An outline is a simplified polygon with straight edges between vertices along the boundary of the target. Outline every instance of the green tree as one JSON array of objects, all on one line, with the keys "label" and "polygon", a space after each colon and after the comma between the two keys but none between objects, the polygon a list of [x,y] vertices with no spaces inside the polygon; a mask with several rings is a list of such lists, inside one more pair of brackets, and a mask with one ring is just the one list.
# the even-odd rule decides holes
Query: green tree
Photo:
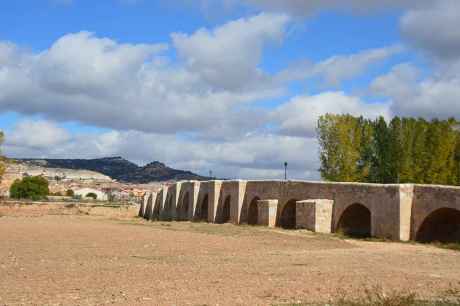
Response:
[{"label": "green tree", "polygon": [[358,120],[358,124],[360,128],[361,132],[360,145],[359,144],[360,157],[358,161],[358,167],[359,179],[358,181],[362,182],[366,182],[370,181],[371,171],[372,167],[373,151],[372,144],[374,131],[372,122],[370,120],[359,117]]},{"label": "green tree", "polygon": [[317,130],[320,147],[321,174],[324,179],[330,181],[345,181],[387,183],[411,183],[460,185],[460,128],[457,121],[453,119],[428,121],[424,119],[404,118],[394,117],[388,125],[383,117],[378,118],[374,121],[348,115],[335,115],[327,114],[319,118]]},{"label": "green tree", "polygon": [[317,129],[320,148],[320,158],[321,164],[320,171],[323,178],[329,181],[361,181],[367,177],[369,169],[369,163],[367,158],[365,158],[369,148],[367,142],[370,141],[372,132],[366,121],[362,118],[358,118],[348,115],[335,115],[327,114],[319,118]]},{"label": "green tree", "polygon": [[454,179],[454,185],[460,185],[460,131],[458,130],[456,130],[456,146],[455,151],[453,175]]},{"label": "green tree", "polygon": [[426,144],[425,150],[430,153],[426,157],[426,165],[424,182],[432,184],[451,184],[455,183],[455,165],[457,133],[453,128],[456,123],[455,120],[451,119],[444,121],[435,120],[430,123],[427,131]]},{"label": "green tree", "polygon": [[21,180],[16,180],[10,188],[10,197],[16,199],[26,199],[37,200],[44,199],[49,193],[49,188],[48,181],[44,178],[40,176],[35,176],[33,177],[26,177]]},{"label": "green tree", "polygon": [[371,181],[377,183],[390,183],[394,182],[391,171],[391,165],[392,159],[390,130],[384,118],[380,117],[374,122],[373,153],[373,160],[371,170]]},{"label": "green tree", "polygon": [[403,137],[402,120],[398,117],[394,117],[391,121],[388,128],[389,128],[389,167],[388,172],[392,182],[397,183],[401,182],[401,176],[402,162],[404,154],[403,147]]}]

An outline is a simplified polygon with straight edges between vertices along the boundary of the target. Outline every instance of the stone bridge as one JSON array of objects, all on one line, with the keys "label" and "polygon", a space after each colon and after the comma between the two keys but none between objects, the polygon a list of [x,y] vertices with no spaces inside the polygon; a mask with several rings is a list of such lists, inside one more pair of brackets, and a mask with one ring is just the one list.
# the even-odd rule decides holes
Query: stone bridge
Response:
[{"label": "stone bridge", "polygon": [[203,182],[193,181],[179,182],[164,188],[157,193],[147,194],[140,208],[139,215],[149,220],[176,221],[201,221],[215,223],[249,224],[290,229],[307,229],[315,232],[326,233],[340,232],[352,236],[373,237],[405,241],[412,240],[423,241],[460,242],[460,187],[404,184],[392,185],[349,183],[309,182],[303,181],[238,181],[211,181]]}]

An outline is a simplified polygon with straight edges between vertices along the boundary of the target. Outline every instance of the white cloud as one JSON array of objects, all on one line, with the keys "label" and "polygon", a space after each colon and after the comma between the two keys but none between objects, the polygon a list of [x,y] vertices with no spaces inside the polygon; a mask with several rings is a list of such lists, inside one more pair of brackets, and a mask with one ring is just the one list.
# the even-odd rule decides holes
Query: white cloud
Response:
[{"label": "white cloud", "polygon": [[390,116],[388,104],[372,104],[366,103],[358,97],[348,96],[342,92],[326,92],[313,96],[301,96],[295,97],[289,102],[279,107],[272,116],[279,122],[280,130],[281,134],[303,137],[314,137],[318,120],[320,116],[328,113],[333,114],[350,114],[356,116],[362,116],[373,119],[379,116],[383,116],[387,118]]},{"label": "white cloud", "polygon": [[414,45],[441,61],[454,60],[460,59],[460,32],[457,30],[460,17],[460,1],[454,0],[436,0],[431,2],[432,5],[411,10],[404,15],[401,20],[401,31],[405,38]]},{"label": "white cloud", "polygon": [[[377,1],[373,0],[286,0],[282,1],[278,0],[224,0],[222,6],[226,7],[246,5],[247,6],[254,7],[261,10],[288,13],[292,15],[303,16],[309,15],[320,12],[324,10],[338,10],[361,14],[364,13],[371,13],[380,10],[385,10],[397,8],[404,8],[419,7],[428,4],[434,0],[381,0]],[[201,0],[201,3],[209,4],[201,6],[209,7],[216,2],[212,0]]]},{"label": "white cloud", "polygon": [[[54,120],[76,120],[87,124],[125,130],[129,129],[156,133],[203,132],[210,137],[224,137],[241,132],[259,123],[258,112],[239,112],[248,108],[247,104],[265,98],[279,95],[283,88],[264,84],[271,80],[258,66],[261,58],[262,48],[267,43],[281,38],[287,21],[287,17],[269,14],[262,14],[252,18],[235,21],[211,30],[201,30],[192,35],[176,34],[174,40],[185,64],[171,63],[163,52],[168,47],[164,44],[121,44],[106,38],[99,38],[87,32],[66,35],[54,43],[51,48],[38,54],[28,53],[4,42],[0,46],[0,106],[3,111],[14,111],[26,114],[42,114]],[[241,115],[250,115],[253,120],[244,120]],[[234,49],[228,48],[229,43],[238,49],[238,57]],[[209,44],[200,46],[202,38]]]},{"label": "white cloud", "polygon": [[36,121],[27,120],[20,122],[16,125],[11,133],[7,133],[7,136],[5,145],[8,147],[19,148],[23,151],[28,151],[53,150],[60,145],[64,144],[70,140],[70,135],[66,129],[60,127],[54,123],[46,121]]},{"label": "white cloud", "polygon": [[445,119],[451,117],[455,117],[460,120],[460,90],[460,78],[447,76],[422,78],[421,73],[415,66],[407,63],[395,66],[390,72],[375,79],[370,86],[370,90],[375,94],[386,97],[391,98],[391,112],[393,115],[417,117],[423,117],[429,119],[436,118]]},{"label": "white cloud", "polygon": [[260,62],[264,45],[270,42],[280,41],[283,37],[289,18],[285,15],[261,14],[250,18],[233,21],[211,31],[207,29],[201,29],[191,35],[176,33],[172,35],[174,45],[189,70],[196,73],[207,82],[213,85],[215,89],[232,90],[238,90],[268,82],[269,77],[257,66]]},{"label": "white cloud", "polygon": [[[7,139],[4,149],[5,154],[10,157],[85,158],[92,158],[119,155],[142,164],[156,159],[164,162],[171,166],[181,169],[185,169],[207,175],[209,170],[213,171],[216,176],[226,178],[247,178],[256,179],[283,178],[283,162],[288,160],[291,178],[306,179],[318,179],[317,143],[315,138],[302,138],[267,134],[263,135],[252,135],[232,140],[217,142],[203,140],[197,141],[182,139],[172,135],[155,134],[136,131],[112,131],[94,134],[87,134],[83,133],[69,134],[61,127],[53,123],[42,121],[33,122],[25,121],[20,123],[7,133]],[[35,138],[31,136],[31,129],[41,131],[40,136]]]},{"label": "white cloud", "polygon": [[371,92],[378,95],[390,97],[394,96],[405,97],[406,99],[410,99],[413,93],[413,89],[416,85],[421,73],[416,67],[409,63],[402,63],[404,64],[399,64],[393,67],[390,73],[385,74],[378,77],[371,83],[370,88]]},{"label": "white cloud", "polygon": [[425,73],[413,64],[407,63],[396,65],[390,72],[376,78],[369,87],[372,93],[391,99],[391,111],[393,115],[423,117],[428,119],[435,118],[443,119],[453,117],[460,119],[460,70],[460,34],[456,29],[460,15],[460,2],[455,0],[435,0],[418,7],[413,7],[404,14],[400,22],[400,26],[403,37],[412,45],[422,52],[424,58],[429,65],[425,71],[429,70],[430,74]]},{"label": "white cloud", "polygon": [[317,76],[323,78],[327,85],[338,86],[343,81],[351,79],[364,73],[370,66],[383,61],[394,55],[403,51],[403,47],[398,45],[388,47],[366,50],[354,54],[346,55],[337,55],[314,64],[306,62],[294,65],[278,74],[277,78],[282,81],[287,81],[310,78]]}]

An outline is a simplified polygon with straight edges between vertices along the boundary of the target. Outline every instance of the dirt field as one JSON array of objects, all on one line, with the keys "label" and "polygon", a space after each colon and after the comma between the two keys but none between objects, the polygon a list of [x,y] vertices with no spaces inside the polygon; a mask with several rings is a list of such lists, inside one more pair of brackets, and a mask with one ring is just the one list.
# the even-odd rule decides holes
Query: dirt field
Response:
[{"label": "dirt field", "polygon": [[391,291],[414,292],[425,298],[443,295],[446,290],[460,288],[460,252],[413,244],[356,241],[298,231],[288,231],[242,226],[187,223],[153,223],[134,218],[135,209],[42,207],[0,207],[0,305],[274,305],[303,302],[325,302],[342,294],[353,296],[376,286],[387,292]]}]

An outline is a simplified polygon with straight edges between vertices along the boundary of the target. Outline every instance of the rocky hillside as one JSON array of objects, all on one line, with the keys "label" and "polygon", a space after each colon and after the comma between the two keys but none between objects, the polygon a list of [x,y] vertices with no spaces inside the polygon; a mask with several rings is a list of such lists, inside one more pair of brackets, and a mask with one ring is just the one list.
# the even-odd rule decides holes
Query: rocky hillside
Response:
[{"label": "rocky hillside", "polygon": [[89,170],[99,172],[121,182],[141,184],[144,183],[164,181],[189,180],[206,180],[207,178],[188,171],[173,169],[159,162],[154,162],[142,167],[139,166],[121,157],[110,157],[112,158],[90,159],[21,159],[21,161],[38,166],[50,168],[60,168],[80,170]]}]

